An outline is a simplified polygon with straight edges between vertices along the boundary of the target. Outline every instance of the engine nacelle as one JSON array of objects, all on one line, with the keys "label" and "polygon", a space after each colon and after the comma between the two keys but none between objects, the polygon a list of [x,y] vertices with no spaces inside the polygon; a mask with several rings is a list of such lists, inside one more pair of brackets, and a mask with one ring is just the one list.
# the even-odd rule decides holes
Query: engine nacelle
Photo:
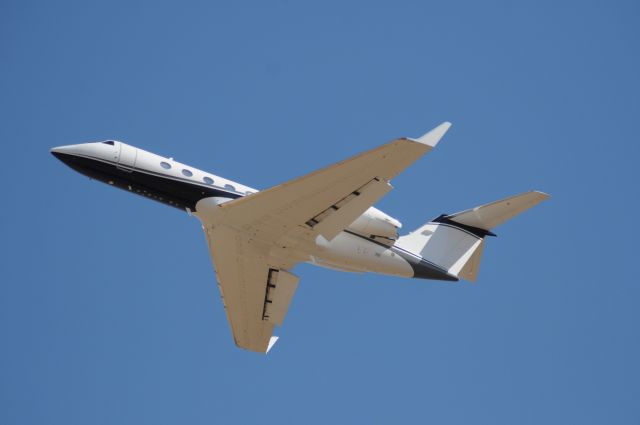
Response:
[{"label": "engine nacelle", "polygon": [[371,237],[382,242],[389,242],[393,243],[398,237],[398,229],[403,226],[400,222],[374,207],[371,207],[366,211],[352,223],[349,225],[347,229],[365,236]]}]

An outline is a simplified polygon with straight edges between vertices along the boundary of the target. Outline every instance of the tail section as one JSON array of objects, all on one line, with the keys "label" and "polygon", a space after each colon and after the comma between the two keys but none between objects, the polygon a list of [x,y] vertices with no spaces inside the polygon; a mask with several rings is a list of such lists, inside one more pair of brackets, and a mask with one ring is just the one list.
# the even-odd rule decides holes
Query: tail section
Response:
[{"label": "tail section", "polygon": [[452,275],[472,282],[476,280],[477,274],[486,236],[496,236],[490,230],[496,226],[512,218],[548,198],[547,194],[535,191],[531,191],[450,215],[442,215],[422,226],[410,234],[400,237],[395,244],[401,248],[416,254]]}]

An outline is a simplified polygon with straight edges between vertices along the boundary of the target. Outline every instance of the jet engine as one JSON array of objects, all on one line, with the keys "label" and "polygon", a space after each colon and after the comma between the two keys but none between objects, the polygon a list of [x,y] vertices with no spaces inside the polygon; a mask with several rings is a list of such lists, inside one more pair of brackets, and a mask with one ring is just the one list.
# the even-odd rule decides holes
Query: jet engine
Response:
[{"label": "jet engine", "polygon": [[371,237],[378,241],[387,244],[392,244],[398,237],[398,229],[403,226],[400,222],[374,207],[371,207],[346,228],[349,230],[364,236]]}]

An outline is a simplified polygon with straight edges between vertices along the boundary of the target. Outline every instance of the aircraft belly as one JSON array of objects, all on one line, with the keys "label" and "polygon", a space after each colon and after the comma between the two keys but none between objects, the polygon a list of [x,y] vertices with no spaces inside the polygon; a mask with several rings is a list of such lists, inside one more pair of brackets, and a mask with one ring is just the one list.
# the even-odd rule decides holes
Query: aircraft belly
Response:
[{"label": "aircraft belly", "polygon": [[316,237],[316,248],[312,256],[312,263],[322,266],[353,272],[370,272],[407,277],[413,277],[414,273],[410,263],[387,247],[346,232],[342,232],[330,241],[321,236]]}]

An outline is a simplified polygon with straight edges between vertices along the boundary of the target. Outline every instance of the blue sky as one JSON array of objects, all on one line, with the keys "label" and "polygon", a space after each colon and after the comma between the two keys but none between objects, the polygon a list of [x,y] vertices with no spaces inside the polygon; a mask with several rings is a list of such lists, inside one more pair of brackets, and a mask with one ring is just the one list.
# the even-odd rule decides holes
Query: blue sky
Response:
[{"label": "blue sky", "polygon": [[[0,100],[3,197],[0,222],[3,237],[0,292],[0,423],[6,424],[415,423],[464,424],[637,424],[640,420],[640,345],[637,272],[638,153],[640,8],[637,2],[214,2],[50,2],[4,1],[0,3]],[[295,270],[302,280],[275,349],[265,357],[234,348],[198,220],[178,211],[92,181],[71,171],[48,154],[52,146],[114,138],[262,189],[402,136],[417,136],[446,119],[454,125],[438,147],[393,181],[396,188],[378,204],[410,230],[433,218],[533,188],[550,193],[553,198],[496,230],[485,251],[478,284],[453,284],[368,275],[352,275],[301,265]]]}]

